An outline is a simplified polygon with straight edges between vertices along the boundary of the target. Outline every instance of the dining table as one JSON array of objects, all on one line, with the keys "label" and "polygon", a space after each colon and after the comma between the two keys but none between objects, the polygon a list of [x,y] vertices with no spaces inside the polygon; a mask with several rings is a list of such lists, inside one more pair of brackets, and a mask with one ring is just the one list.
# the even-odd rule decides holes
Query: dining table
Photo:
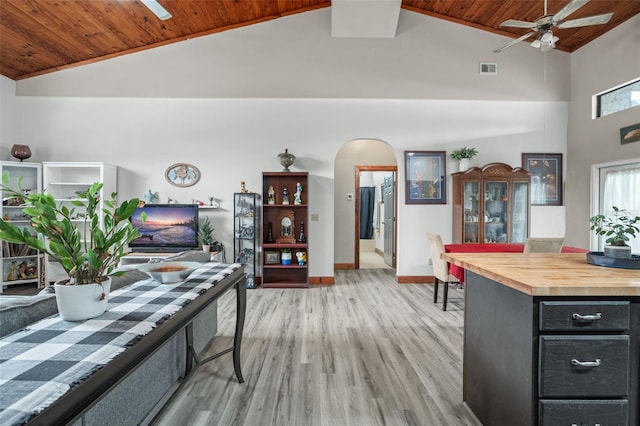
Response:
[{"label": "dining table", "polygon": [[[459,243],[457,244],[445,244],[444,247],[446,253],[523,253],[525,244],[523,243],[469,243],[463,244]],[[462,283],[464,283],[464,268],[450,263],[449,266],[449,273]],[[561,251],[563,253],[586,253],[589,251],[578,247],[567,246],[562,246]]]}]

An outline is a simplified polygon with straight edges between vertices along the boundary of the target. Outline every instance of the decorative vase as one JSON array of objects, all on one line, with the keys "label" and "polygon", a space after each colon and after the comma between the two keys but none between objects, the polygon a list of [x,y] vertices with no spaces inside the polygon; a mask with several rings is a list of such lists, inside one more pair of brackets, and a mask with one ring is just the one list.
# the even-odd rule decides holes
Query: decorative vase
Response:
[{"label": "decorative vase", "polygon": [[306,238],[304,228],[304,222],[301,222],[300,225],[300,231],[299,236],[297,240],[298,243],[306,243]]},{"label": "decorative vase", "polygon": [[288,152],[288,149],[285,149],[285,152],[283,153],[278,154],[278,158],[280,163],[283,167],[283,172],[289,172],[289,166],[293,165],[296,156]]},{"label": "decorative vase", "polygon": [[15,158],[20,160],[20,162],[31,157],[32,154],[30,149],[28,145],[14,144],[11,149],[11,155]]},{"label": "decorative vase", "polygon": [[604,247],[604,255],[608,257],[620,259],[627,259],[631,258],[631,246],[614,246],[608,245]]},{"label": "decorative vase", "polygon": [[55,283],[54,286],[58,311],[63,320],[68,321],[80,321],[94,318],[102,314],[106,311],[111,283],[111,277],[100,284],[67,285],[63,284]]},{"label": "decorative vase", "polygon": [[290,265],[292,262],[292,253],[290,252],[283,252],[281,255],[281,264],[286,265]]},{"label": "decorative vase", "polygon": [[460,172],[465,171],[469,168],[470,164],[470,159],[466,158],[464,158],[459,160],[459,170]]}]

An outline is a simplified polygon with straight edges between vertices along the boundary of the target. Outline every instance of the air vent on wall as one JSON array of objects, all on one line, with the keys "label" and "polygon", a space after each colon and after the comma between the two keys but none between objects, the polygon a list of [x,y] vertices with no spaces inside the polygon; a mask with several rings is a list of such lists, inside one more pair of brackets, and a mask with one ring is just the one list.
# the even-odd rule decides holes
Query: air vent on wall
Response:
[{"label": "air vent on wall", "polygon": [[493,63],[481,62],[480,65],[480,75],[497,75],[498,73],[497,68],[497,63]]}]

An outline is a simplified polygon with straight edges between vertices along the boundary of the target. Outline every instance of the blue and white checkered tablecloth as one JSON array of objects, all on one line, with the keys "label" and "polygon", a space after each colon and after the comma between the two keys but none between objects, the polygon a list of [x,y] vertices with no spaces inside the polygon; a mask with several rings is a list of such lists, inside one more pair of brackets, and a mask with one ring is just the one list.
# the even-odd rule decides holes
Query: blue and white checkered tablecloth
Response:
[{"label": "blue and white checkered tablecloth", "polygon": [[130,285],[110,293],[107,311],[97,318],[79,322],[64,321],[57,315],[42,320],[23,330],[0,338],[0,425],[16,425],[23,424],[50,405],[76,385],[100,369],[116,356],[137,342],[154,328],[173,315],[186,305],[242,266],[238,264],[226,264],[209,262],[193,272],[186,281],[176,284],[161,284],[150,278]]}]

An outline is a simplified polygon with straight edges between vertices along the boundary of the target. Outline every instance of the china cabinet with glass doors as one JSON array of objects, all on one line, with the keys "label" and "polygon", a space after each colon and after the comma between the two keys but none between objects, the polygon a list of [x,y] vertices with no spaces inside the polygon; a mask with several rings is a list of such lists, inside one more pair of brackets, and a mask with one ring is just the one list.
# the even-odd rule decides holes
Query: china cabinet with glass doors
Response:
[{"label": "china cabinet with glass doors", "polygon": [[481,168],[477,167],[453,174],[453,243],[524,243],[529,233],[529,207],[530,173],[519,167],[515,168],[503,163],[491,163]]}]

